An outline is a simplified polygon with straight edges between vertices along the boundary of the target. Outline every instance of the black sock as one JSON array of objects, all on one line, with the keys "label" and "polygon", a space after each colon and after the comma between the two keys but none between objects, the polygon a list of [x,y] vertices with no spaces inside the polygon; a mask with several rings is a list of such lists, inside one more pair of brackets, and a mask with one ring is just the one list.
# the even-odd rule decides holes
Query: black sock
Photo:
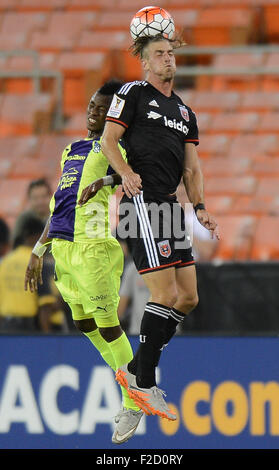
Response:
[{"label": "black sock", "polygon": [[177,325],[184,320],[185,316],[183,313],[173,307],[174,308],[171,308],[169,317],[168,322],[166,328],[166,333],[164,346],[166,346],[175,333],[177,328]]},{"label": "black sock", "polygon": [[155,369],[159,362],[161,351],[165,342],[166,330],[169,318],[170,308],[153,302],[148,302],[142,319],[140,333],[140,344],[137,352],[133,360],[129,363],[128,370],[137,376],[137,386],[144,388],[149,388],[156,384],[155,373]]}]

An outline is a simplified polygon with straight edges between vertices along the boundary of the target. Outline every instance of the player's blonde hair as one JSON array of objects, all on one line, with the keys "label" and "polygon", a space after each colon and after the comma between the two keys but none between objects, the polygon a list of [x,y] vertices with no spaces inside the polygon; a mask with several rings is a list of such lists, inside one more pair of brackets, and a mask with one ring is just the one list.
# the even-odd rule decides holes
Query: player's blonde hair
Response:
[{"label": "player's blonde hair", "polygon": [[136,56],[143,60],[145,52],[145,51],[147,47],[150,43],[157,42],[163,40],[167,41],[172,45],[173,49],[176,49],[186,45],[186,44],[181,37],[182,36],[177,36],[172,39],[167,38],[161,34],[157,34],[159,35],[151,36],[144,36],[140,37],[135,40],[130,48],[132,55]]}]

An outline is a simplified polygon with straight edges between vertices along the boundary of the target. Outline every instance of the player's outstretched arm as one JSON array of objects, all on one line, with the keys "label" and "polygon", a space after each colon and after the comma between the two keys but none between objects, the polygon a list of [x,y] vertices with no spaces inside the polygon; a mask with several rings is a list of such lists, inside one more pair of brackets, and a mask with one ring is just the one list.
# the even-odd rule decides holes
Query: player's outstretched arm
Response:
[{"label": "player's outstretched arm", "polygon": [[32,292],[38,289],[38,283],[43,284],[42,276],[43,260],[43,256],[47,248],[45,245],[46,243],[50,242],[51,239],[48,238],[48,234],[50,222],[50,217],[46,223],[43,233],[35,245],[33,249],[25,273],[24,288],[27,292],[28,288]]},{"label": "player's outstretched arm", "polygon": [[85,188],[84,188],[82,192],[79,200],[78,203],[80,206],[84,205],[90,199],[94,197],[103,186],[113,186],[121,184],[121,179],[120,175],[116,174],[111,174],[113,175],[106,176],[98,179],[94,181],[89,185]]},{"label": "player's outstretched arm", "polygon": [[192,202],[197,218],[201,224],[211,232],[212,239],[215,236],[219,241],[219,234],[217,222],[215,220],[207,211],[204,202],[203,177],[195,145],[191,143],[187,143],[185,146],[185,154],[183,174],[183,182],[190,202]]},{"label": "player's outstretched arm", "polygon": [[106,157],[110,163],[113,169],[121,176],[123,189],[128,197],[130,198],[140,193],[141,189],[141,178],[139,174],[133,172],[132,168],[125,162],[118,147],[118,143],[121,138],[123,134],[125,129],[121,126],[115,123],[107,122],[105,126],[102,140],[101,144],[103,152]]}]

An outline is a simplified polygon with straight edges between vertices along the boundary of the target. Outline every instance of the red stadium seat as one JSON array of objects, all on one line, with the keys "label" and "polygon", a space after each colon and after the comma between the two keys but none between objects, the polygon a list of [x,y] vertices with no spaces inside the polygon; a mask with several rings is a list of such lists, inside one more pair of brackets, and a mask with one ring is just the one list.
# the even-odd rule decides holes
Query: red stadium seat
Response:
[{"label": "red stadium seat", "polygon": [[256,156],[278,154],[278,138],[274,135],[270,134],[262,136],[257,135],[253,134],[249,134],[245,135],[239,135],[235,137],[232,141],[229,152],[228,156],[248,157],[252,158]]},{"label": "red stadium seat", "polygon": [[[29,93],[34,91],[34,82],[32,77],[24,78],[14,77],[9,77],[4,80],[4,88],[7,93]],[[24,56],[17,55],[7,58],[5,70],[7,71],[21,71],[31,71],[34,67],[34,61],[33,57],[29,56]],[[41,53],[38,58],[38,64],[40,69],[47,70],[56,70],[56,55],[52,53]],[[53,92],[53,78],[47,78],[45,77],[40,79],[40,86],[41,91]]]},{"label": "red stadium seat", "polygon": [[255,113],[221,113],[214,116],[211,123],[210,129],[210,133],[220,133],[220,132],[232,135],[234,134],[252,132],[256,130],[259,122],[259,115]]},{"label": "red stadium seat", "polygon": [[252,170],[254,175],[261,176],[279,176],[279,155],[271,157],[267,156],[266,157],[264,156],[258,157],[254,159],[253,164]]},{"label": "red stadium seat", "polygon": [[174,20],[175,26],[176,28],[181,29],[183,30],[185,27],[185,32],[187,35],[187,31],[192,29],[197,23],[199,12],[198,10],[191,9],[187,9],[185,4],[185,8],[180,10],[176,10],[172,12],[172,16]]},{"label": "red stadium seat", "polygon": [[220,236],[220,239],[215,257],[225,260],[245,260],[250,259],[253,241],[253,237],[257,221],[256,217],[248,216],[243,216],[225,215],[223,216],[218,216],[218,224]]},{"label": "red stadium seat", "polygon": [[262,196],[260,197],[267,196],[272,196],[274,197],[278,195],[279,182],[279,178],[278,176],[276,177],[263,177],[259,178],[259,181],[256,193],[257,196]]},{"label": "red stadium seat", "polygon": [[35,32],[33,33],[28,46],[32,49],[44,52],[53,52],[68,51],[72,51],[76,43],[76,39],[75,35],[70,31],[65,31],[61,30],[61,31],[55,33],[55,34],[48,32]]},{"label": "red stadium seat", "polygon": [[[279,92],[278,74],[274,75],[269,75],[269,69],[272,68],[276,68],[278,67],[279,59],[279,53],[272,53],[270,54],[269,54],[265,64],[266,71],[266,75],[263,78],[261,88],[266,91],[275,91]],[[279,31],[278,33],[278,39],[279,37]],[[278,23],[277,25],[277,30],[278,28]]]},{"label": "red stadium seat", "polygon": [[14,35],[8,35],[5,33],[1,33],[0,31],[0,38],[1,50],[6,50],[23,49],[26,47],[27,41],[27,37],[26,33],[21,33],[23,32],[17,33],[12,34]]},{"label": "red stadium seat", "polygon": [[19,2],[19,0],[1,0],[0,5],[0,11],[5,11],[9,10],[14,11],[17,6],[18,6]]},{"label": "red stadium seat", "polygon": [[91,29],[95,26],[96,12],[79,12],[69,11],[63,12],[59,11],[51,14],[47,29],[43,32],[34,32],[31,37],[30,46],[33,49],[44,51],[49,51],[72,50],[78,40],[79,34],[86,29]]},{"label": "red stadium seat", "polygon": [[97,17],[95,12],[87,11],[88,12],[78,11],[58,11],[60,12],[55,12],[50,15],[50,20],[47,29],[49,33],[55,34],[60,31],[71,31],[74,35],[86,29],[93,30],[97,23]]},{"label": "red stadium seat", "polygon": [[2,50],[11,50],[16,49],[27,48],[28,41],[30,34],[34,31],[39,31],[43,29],[46,25],[48,20],[48,15],[43,13],[27,13],[23,12],[19,13],[12,11],[3,15],[2,21],[0,23],[0,42]]},{"label": "red stadium seat", "polygon": [[129,27],[131,21],[133,17],[136,12],[131,4],[129,11],[123,11],[115,10],[105,11],[101,12],[98,18],[97,24],[95,26],[95,30],[111,31],[115,30],[122,31],[120,30],[126,31]]},{"label": "red stadium seat", "polygon": [[258,216],[267,215],[271,211],[273,199],[271,196],[258,196],[252,195],[254,196],[238,196],[232,205],[230,213],[234,215],[245,215],[250,214],[248,215]]},{"label": "red stadium seat", "polygon": [[42,177],[51,178],[55,173],[59,167],[61,158],[60,155],[53,155],[51,159],[45,160],[38,158],[33,158],[25,157],[15,163],[12,170],[11,175],[12,178],[29,178],[30,180]]},{"label": "red stadium seat", "polygon": [[210,8],[201,10],[196,26],[193,29],[193,40],[196,45],[226,45],[231,44],[233,45],[247,43],[253,27],[253,11],[248,9],[217,8]]},{"label": "red stadium seat", "polygon": [[48,160],[53,157],[54,158],[61,158],[62,153],[68,144],[81,138],[78,134],[70,138],[64,135],[58,135],[50,134],[48,135],[44,135],[39,138],[39,140],[36,155],[41,160]]},{"label": "red stadium seat", "polygon": [[205,134],[200,141],[200,143],[197,148],[199,156],[203,158],[206,158],[213,155],[226,155],[228,152],[230,144],[230,138],[225,135],[209,135]]},{"label": "red stadium seat", "polygon": [[102,51],[106,51],[114,49],[121,49],[119,50],[127,49],[132,44],[131,37],[129,31],[111,31],[109,34],[105,31],[83,31],[76,46],[78,50],[83,50],[87,51],[89,50]]},{"label": "red stadium seat", "polygon": [[82,136],[87,133],[85,129],[86,125],[86,117],[84,112],[80,112],[82,113],[75,113],[69,120],[65,125],[64,128],[63,133],[70,136],[75,134],[75,136],[79,134]]},{"label": "red stadium seat", "polygon": [[205,194],[214,195],[253,195],[256,189],[257,183],[256,179],[252,176],[237,176],[233,177],[229,176],[225,176],[221,177],[208,177],[205,182]]},{"label": "red stadium seat", "polygon": [[193,106],[193,103],[195,99],[196,94],[194,90],[186,89],[174,89],[175,93],[180,96],[180,97],[185,104],[191,107]]},{"label": "red stadium seat", "polygon": [[22,179],[18,180],[6,179],[0,182],[0,189],[1,209],[1,213],[9,215],[9,216],[14,215],[18,215],[22,209],[25,202],[26,196],[26,192],[28,185],[30,181],[29,179],[26,180]]},{"label": "red stadium seat", "polygon": [[[227,75],[222,75],[214,77],[212,81],[212,89],[215,90],[254,90],[259,88],[261,80],[261,77],[256,75],[240,75],[231,74]],[[248,67],[250,68],[257,67],[263,64],[264,57],[263,53],[249,53],[229,54],[223,53],[225,54],[217,54],[214,59],[213,64],[215,67],[220,68]]]},{"label": "red stadium seat", "polygon": [[28,11],[47,11],[51,10],[60,9],[66,6],[68,0],[39,0],[41,1],[35,0],[21,0],[18,5],[17,8],[20,12],[21,10]]},{"label": "red stadium seat", "polygon": [[229,196],[211,196],[207,195],[206,200],[206,206],[208,210],[211,214],[218,215],[224,215],[229,214],[233,203],[233,197]]},{"label": "red stadium seat", "polygon": [[260,219],[254,235],[254,241],[251,256],[252,259],[261,261],[278,260],[279,258],[279,246],[278,242],[279,224],[279,216],[264,216],[260,218]]},{"label": "red stadium seat", "polygon": [[203,112],[199,112],[198,117],[197,115],[199,131],[201,133],[207,132],[210,130],[212,122],[212,115],[208,113]]},{"label": "red stadium seat", "polygon": [[257,132],[260,133],[274,133],[278,134],[279,132],[279,112],[271,112],[273,113],[269,113],[263,114],[257,127]]},{"label": "red stadium seat", "polygon": [[14,34],[23,33],[28,34],[35,30],[41,30],[45,28],[48,22],[49,18],[48,14],[35,12],[31,13],[21,12],[13,12],[15,11],[4,14],[1,24],[1,34],[6,34],[10,36],[10,37]]},{"label": "red stadium seat", "polygon": [[213,157],[206,159],[202,161],[202,170],[205,176],[205,177],[218,176],[229,176],[246,175],[251,173],[251,160],[248,158],[240,158],[234,157],[229,158],[221,156],[217,157]]},{"label": "red stadium seat", "polygon": [[[120,10],[129,10],[133,9],[135,14],[138,10],[139,10],[144,7],[142,0],[133,0],[133,2],[130,1],[132,0],[117,0],[115,6]],[[158,3],[161,5],[159,6],[167,9],[169,1],[170,0],[163,0]],[[108,9],[112,9],[112,5],[111,7]]]},{"label": "red stadium seat", "polygon": [[86,10],[87,11],[91,10],[95,11],[102,10],[112,10],[117,7],[117,8],[121,8],[119,6],[119,2],[116,0],[93,0],[95,1],[89,0],[67,0],[66,10],[78,10],[82,11]]},{"label": "red stadium seat", "polygon": [[92,94],[100,85],[109,71],[106,65],[106,59],[104,53],[100,52],[66,52],[60,54],[57,63],[57,68],[63,72],[64,78],[64,92],[63,96],[64,104],[64,112],[67,114],[71,114],[87,107],[88,101]]},{"label": "red stadium seat", "polygon": [[241,99],[240,103],[240,107],[241,111],[264,111],[279,110],[279,95],[278,93],[266,91],[258,91],[252,92],[244,92]]},{"label": "red stadium seat", "polygon": [[[10,175],[12,168],[17,159],[17,155],[15,158],[15,155],[12,159],[10,155],[8,156],[0,157],[0,180],[6,178]],[[2,141],[6,139],[1,139],[1,143],[2,145]]]},{"label": "red stadium seat", "polygon": [[[10,95],[5,95],[2,107],[0,113],[0,135],[9,135],[13,134],[18,135],[22,135],[31,134],[35,129],[38,123],[37,120],[37,115],[40,111],[40,119],[39,126],[46,131],[50,125],[50,120],[53,109],[53,100],[50,95],[41,93],[42,94]],[[6,133],[2,134],[4,126],[10,126],[10,133]]]},{"label": "red stadium seat", "polygon": [[203,91],[194,91],[191,96],[191,102],[190,106],[192,106],[194,111],[202,111],[219,112],[222,110],[227,111],[231,111],[235,110],[239,106],[240,100],[240,94],[236,92],[225,92]]},{"label": "red stadium seat", "polygon": [[[0,160],[2,161],[6,159],[14,161],[14,160],[19,159],[19,160],[27,156],[31,157],[35,155],[38,147],[38,136],[22,136],[21,137],[17,136],[5,137],[1,138],[0,155]],[[7,153],[7,148],[8,150],[8,156]]]},{"label": "red stadium seat", "polygon": [[101,52],[64,52],[59,55],[57,62],[57,68],[63,72],[67,76],[79,76],[86,71],[94,71],[100,73],[100,70],[104,67],[105,55]]},{"label": "red stadium seat", "polygon": [[279,7],[278,2],[265,2],[267,3],[262,6],[263,12],[263,17],[265,29],[265,31],[267,38],[268,42],[278,42],[279,38],[279,32],[278,28],[279,18]]}]

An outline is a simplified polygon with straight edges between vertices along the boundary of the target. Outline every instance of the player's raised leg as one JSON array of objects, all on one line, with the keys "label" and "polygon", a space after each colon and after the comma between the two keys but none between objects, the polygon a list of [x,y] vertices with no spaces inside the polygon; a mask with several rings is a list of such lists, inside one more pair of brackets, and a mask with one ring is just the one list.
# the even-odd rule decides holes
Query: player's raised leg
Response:
[{"label": "player's raised leg", "polygon": [[151,293],[151,300],[147,303],[141,324],[140,337],[140,345],[134,358],[128,365],[128,371],[137,376],[135,380],[127,375],[127,368],[120,368],[117,372],[116,377],[119,382],[126,386],[130,395],[142,409],[158,415],[167,419],[173,420],[177,418],[169,409],[163,397],[163,392],[157,387],[155,375],[155,369],[159,362],[162,349],[166,341],[166,332],[171,308],[177,298],[176,280],[174,268],[169,268],[142,275],[144,280]]}]

